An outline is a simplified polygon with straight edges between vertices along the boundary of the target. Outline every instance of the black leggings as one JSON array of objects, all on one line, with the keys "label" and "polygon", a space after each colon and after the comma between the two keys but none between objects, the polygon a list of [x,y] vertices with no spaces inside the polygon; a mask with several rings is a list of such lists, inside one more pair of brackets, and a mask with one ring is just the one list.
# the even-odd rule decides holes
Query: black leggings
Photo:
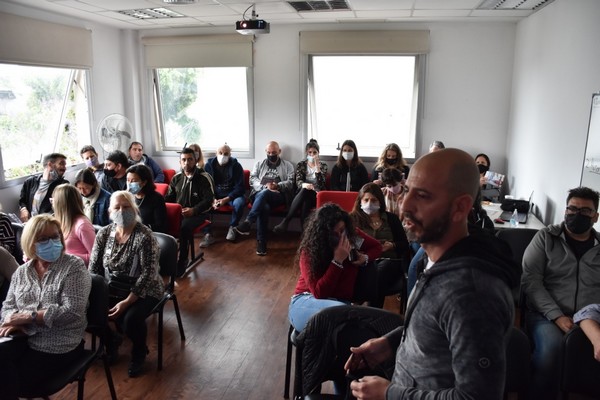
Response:
[{"label": "black leggings", "polygon": [[132,351],[131,355],[133,360],[142,360],[146,355],[147,350],[146,345],[147,331],[146,320],[153,308],[158,304],[159,300],[152,297],[148,296],[144,298],[140,298],[128,308],[124,313],[120,315],[116,322],[125,335],[132,341]]}]

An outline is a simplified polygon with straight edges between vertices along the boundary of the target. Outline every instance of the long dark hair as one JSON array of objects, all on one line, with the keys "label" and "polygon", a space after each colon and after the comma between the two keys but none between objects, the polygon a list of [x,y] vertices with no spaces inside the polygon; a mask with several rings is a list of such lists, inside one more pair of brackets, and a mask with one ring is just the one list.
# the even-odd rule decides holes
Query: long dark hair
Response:
[{"label": "long dark hair", "polygon": [[331,242],[331,238],[334,227],[341,221],[345,223],[346,233],[350,242],[354,242],[356,235],[352,221],[348,213],[338,205],[333,203],[327,203],[315,211],[308,219],[296,256],[296,263],[298,263],[301,254],[304,254],[309,263],[310,279],[315,280],[324,275],[334,255],[334,249]]},{"label": "long dark hair", "polygon": [[345,140],[340,148],[340,150],[336,164],[340,168],[344,168],[347,166],[347,162],[342,155],[343,151],[343,147],[347,145],[348,146],[352,147],[354,152],[354,156],[352,160],[350,160],[350,168],[354,168],[362,163],[359,157],[357,148],[355,142],[352,140]]},{"label": "long dark hair", "polygon": [[376,197],[380,204],[380,208],[378,212],[381,216],[386,212],[385,198],[381,189],[377,184],[371,182],[364,185],[360,190],[356,198],[354,206],[352,211],[350,215],[354,222],[358,227],[362,229],[366,228],[370,226],[370,217],[362,210],[361,205],[362,199],[366,193],[369,193]]},{"label": "long dark hair", "polygon": [[132,173],[137,175],[141,180],[146,182],[144,186],[141,188],[141,192],[146,195],[154,191],[155,191],[156,187],[153,180],[153,176],[150,168],[143,164],[135,164],[127,169],[126,173]]}]

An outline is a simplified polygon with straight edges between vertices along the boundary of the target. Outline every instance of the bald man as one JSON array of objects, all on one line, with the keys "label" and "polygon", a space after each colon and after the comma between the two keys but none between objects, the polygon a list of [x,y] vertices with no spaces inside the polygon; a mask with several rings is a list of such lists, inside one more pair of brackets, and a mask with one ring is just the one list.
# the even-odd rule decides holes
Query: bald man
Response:
[{"label": "bald man", "polygon": [[262,256],[267,255],[267,241],[268,221],[270,210],[281,205],[286,205],[293,195],[294,173],[294,166],[288,161],[281,159],[281,148],[277,142],[271,140],[265,148],[266,156],[264,160],[256,162],[250,176],[251,191],[250,196],[252,207],[246,219],[235,228],[236,232],[242,235],[249,235],[252,223],[257,222],[257,243],[256,254]]},{"label": "bald man", "polygon": [[352,355],[346,364],[346,370],[353,371],[375,366],[393,356],[396,348],[396,363],[392,381],[376,376],[366,376],[351,383],[352,394],[360,400],[387,399],[431,399],[435,398],[456,399],[502,399],[505,377],[505,338],[513,322],[514,310],[511,288],[519,282],[518,266],[512,261],[508,247],[491,235],[468,235],[467,220],[479,186],[479,171],[470,155],[458,149],[444,149],[424,156],[415,163],[406,183],[406,194],[402,205],[403,223],[409,237],[422,245],[429,258],[427,267],[410,297],[405,319],[405,325],[380,338],[370,340],[357,348],[351,348]]}]

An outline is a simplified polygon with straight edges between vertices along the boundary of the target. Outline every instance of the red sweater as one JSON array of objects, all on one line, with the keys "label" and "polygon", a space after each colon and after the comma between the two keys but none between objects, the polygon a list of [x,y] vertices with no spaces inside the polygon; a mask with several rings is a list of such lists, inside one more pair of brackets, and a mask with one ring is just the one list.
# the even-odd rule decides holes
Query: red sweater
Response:
[{"label": "red sweater", "polygon": [[[353,300],[355,282],[359,268],[365,268],[355,266],[347,258],[343,263],[344,269],[340,268],[333,263],[329,263],[328,267],[323,275],[315,280],[310,280],[310,275],[308,255],[303,251],[300,256],[299,262],[301,274],[298,280],[294,294],[309,292],[316,298],[321,299],[325,299],[332,298],[347,301]],[[368,255],[370,261],[374,260],[380,256],[382,252],[382,246],[377,240],[357,228],[356,233],[364,239],[359,251]],[[369,263],[369,267],[373,267]]]}]

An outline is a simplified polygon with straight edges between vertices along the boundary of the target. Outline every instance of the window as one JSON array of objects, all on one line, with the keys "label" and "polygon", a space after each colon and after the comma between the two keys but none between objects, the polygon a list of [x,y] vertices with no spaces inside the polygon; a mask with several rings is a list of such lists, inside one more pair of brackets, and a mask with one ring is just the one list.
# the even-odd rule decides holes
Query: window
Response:
[{"label": "window", "polygon": [[225,142],[239,155],[249,152],[252,121],[249,97],[251,91],[251,68],[243,67],[204,67],[200,68],[160,68],[154,70],[155,123],[158,128],[161,150],[180,150],[184,144],[198,143],[204,151],[214,151]]},{"label": "window", "polygon": [[59,152],[66,155],[68,164],[80,163],[79,149],[84,145],[90,143],[90,123],[87,93],[86,69],[56,68],[10,64],[0,64],[0,184],[42,171],[41,159],[46,153]]},{"label": "window", "polygon": [[311,55],[308,59],[307,130],[308,138],[317,138],[323,155],[339,155],[339,147],[344,140],[351,139],[355,141],[361,157],[378,157],[386,144],[393,142],[399,145],[405,158],[414,158],[417,121],[417,112],[419,85],[419,56],[343,55]]}]

